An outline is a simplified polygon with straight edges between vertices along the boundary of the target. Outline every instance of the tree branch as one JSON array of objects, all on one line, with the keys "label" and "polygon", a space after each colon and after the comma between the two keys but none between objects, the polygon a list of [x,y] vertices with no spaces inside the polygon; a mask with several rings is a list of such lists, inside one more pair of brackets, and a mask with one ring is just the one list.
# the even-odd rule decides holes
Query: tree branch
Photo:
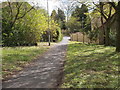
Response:
[{"label": "tree branch", "polygon": [[108,18],[110,18],[112,10],[112,6],[110,6],[109,9],[109,13]]},{"label": "tree branch", "polygon": [[[105,16],[105,12],[103,10],[103,5],[104,5],[101,1],[100,3],[101,5],[100,6],[96,4],[93,2],[93,3],[97,8],[100,8],[100,10],[98,9],[98,10],[105,19],[107,21],[108,18]],[[97,10],[97,9],[96,8],[96,10]]]},{"label": "tree branch", "polygon": [[116,2],[108,2],[108,4],[109,4],[116,10],[117,9],[115,3]]},{"label": "tree branch", "polygon": [[33,9],[35,8],[33,7],[32,7],[27,11],[22,15],[23,16],[16,18],[18,19],[22,18],[29,12]]},{"label": "tree branch", "polygon": [[8,5],[9,5],[11,18],[13,17],[12,12],[13,12],[12,9],[11,4],[8,0]]},{"label": "tree branch", "polygon": [[19,5],[18,6],[18,2],[16,2],[16,4],[17,12],[13,21],[12,20],[11,29],[15,23],[20,12],[20,7],[22,6],[23,2]]}]

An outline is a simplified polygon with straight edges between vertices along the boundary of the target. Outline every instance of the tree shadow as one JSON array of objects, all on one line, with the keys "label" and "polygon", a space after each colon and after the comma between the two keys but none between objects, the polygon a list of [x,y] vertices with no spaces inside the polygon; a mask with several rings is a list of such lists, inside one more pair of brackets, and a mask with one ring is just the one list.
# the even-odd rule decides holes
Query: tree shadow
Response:
[{"label": "tree shadow", "polygon": [[[77,80],[74,82],[74,78],[75,79],[78,79],[78,83],[82,82],[79,80],[84,80],[83,84],[80,85],[83,86],[81,85],[86,85],[90,84],[94,86],[95,84],[96,86],[94,87],[105,87],[109,86],[111,80],[112,83],[112,78],[109,77],[112,75],[118,76],[119,74],[118,75],[118,70],[113,69],[118,67],[118,59],[115,57],[117,53],[113,51],[109,50],[111,49],[106,49],[106,47],[97,46],[85,45],[79,44],[81,45],[72,44],[71,43],[69,47],[71,47],[68,52],[67,61],[65,62],[69,65],[66,65],[65,70],[66,71],[64,71],[67,76],[65,77],[67,77],[65,81],[68,82],[69,82],[74,85],[76,85],[72,87],[77,87]],[[98,76],[98,79],[95,78],[95,81],[92,81],[91,78]],[[101,77],[105,79],[107,81],[102,80],[102,82],[100,78],[101,78]],[[72,50],[73,48],[74,49],[73,51],[75,52],[72,52]],[[75,53],[77,52],[77,54],[73,54]],[[89,76],[88,78],[87,76],[88,74]],[[86,78],[83,77],[85,77],[86,75]],[[74,84],[72,83],[76,83]],[[116,84],[115,86],[117,86]],[[75,46],[77,47],[74,47]],[[89,82],[91,83],[88,83]]]}]

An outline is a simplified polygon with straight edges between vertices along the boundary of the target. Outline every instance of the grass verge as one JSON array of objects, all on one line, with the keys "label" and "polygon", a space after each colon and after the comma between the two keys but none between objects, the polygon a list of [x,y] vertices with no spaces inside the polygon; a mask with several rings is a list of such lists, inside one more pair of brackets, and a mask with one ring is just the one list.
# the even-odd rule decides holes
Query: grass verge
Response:
[{"label": "grass verge", "polygon": [[[28,46],[22,47],[3,47],[2,50],[2,75],[3,79],[8,77],[13,74],[17,71],[19,71],[23,69],[25,67],[23,66],[29,65],[30,62],[35,59],[41,54],[42,54],[47,50],[50,48],[47,46],[47,43],[42,43],[40,44],[39,42],[39,46],[30,46],[26,47]],[[53,43],[50,44],[53,45]]]},{"label": "grass verge", "polygon": [[68,44],[67,55],[67,59],[65,64],[64,73],[65,75],[62,86],[60,87],[65,88],[118,88],[120,86],[119,83],[118,78],[119,80],[119,72],[118,70],[120,57],[120,53],[115,53],[115,48],[113,47],[105,47],[101,45],[90,45],[73,42],[70,42],[69,46]]}]

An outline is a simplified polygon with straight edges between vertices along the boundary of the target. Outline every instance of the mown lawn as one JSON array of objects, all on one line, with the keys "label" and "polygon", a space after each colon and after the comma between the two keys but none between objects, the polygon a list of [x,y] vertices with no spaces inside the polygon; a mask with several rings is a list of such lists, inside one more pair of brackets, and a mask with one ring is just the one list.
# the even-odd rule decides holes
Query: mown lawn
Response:
[{"label": "mown lawn", "polygon": [[[30,65],[28,64],[33,60],[35,60],[38,56],[42,54],[47,50],[50,48],[47,46],[47,43],[42,43],[40,44],[39,42],[39,46],[35,46],[21,47],[3,47],[2,50],[2,77],[5,78],[14,73],[17,71],[22,70],[26,65]],[[53,46],[53,43],[52,44]]]},{"label": "mown lawn", "polygon": [[61,87],[64,88],[116,88],[120,85],[118,81],[118,76],[120,73],[118,71],[118,67],[120,64],[119,62],[120,58],[120,53],[115,53],[115,48],[113,47],[105,47],[101,45],[90,45],[79,43],[74,42],[70,42],[70,44],[68,45],[66,61],[64,71],[64,78],[63,83]]}]

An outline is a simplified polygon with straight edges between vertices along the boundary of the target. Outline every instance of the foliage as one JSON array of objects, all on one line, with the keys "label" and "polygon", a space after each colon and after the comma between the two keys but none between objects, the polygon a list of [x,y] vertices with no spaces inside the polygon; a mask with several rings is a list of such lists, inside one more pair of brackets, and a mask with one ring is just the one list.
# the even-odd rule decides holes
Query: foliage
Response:
[{"label": "foliage", "polygon": [[109,33],[110,39],[110,44],[111,46],[115,46],[116,42],[116,32],[114,31],[110,31],[110,35]]},{"label": "foliage", "polygon": [[81,24],[78,20],[77,22],[77,18],[73,17],[71,17],[66,24],[66,25],[70,31],[70,33],[74,33],[80,31],[81,25]]},{"label": "foliage", "polygon": [[[49,24],[50,24],[50,27],[49,27],[51,38],[51,42],[55,42],[59,41],[59,37],[62,38],[61,35],[62,37],[62,33],[60,28],[58,24],[53,20],[51,20]],[[48,41],[48,37],[49,33],[48,31],[45,31],[43,35],[42,33],[42,41]]]},{"label": "foliage", "polygon": [[79,18],[78,19],[78,21],[82,21],[82,19],[83,17],[85,21],[86,17],[88,16],[84,14],[88,12],[88,9],[86,5],[84,4],[83,3],[80,9],[79,6],[76,6],[76,8],[74,12],[73,10],[72,16]]},{"label": "foliage", "polygon": [[58,35],[57,42],[58,40],[58,42],[62,40],[63,38],[63,34],[62,36],[61,29],[59,28],[57,29]]},{"label": "foliage", "polygon": [[[11,18],[15,18],[16,17],[16,13],[15,15],[13,14],[17,12],[18,7],[16,7],[17,5],[18,4],[22,6],[19,8],[19,12],[18,17],[20,17],[25,14],[24,13],[26,9],[26,7],[32,8],[33,7],[29,4],[25,2],[17,2],[17,3],[13,3],[11,4],[12,12],[12,16],[8,14],[10,11],[8,6],[4,7],[3,10],[3,14],[2,12],[3,18],[3,28],[2,26],[3,30],[2,34],[3,36],[3,44],[6,46],[13,46],[30,45],[34,45],[41,40],[43,35],[47,36],[48,28],[48,21],[47,23],[48,19],[47,20],[48,16],[48,15],[44,9],[39,8],[35,8],[31,10],[31,11],[26,14],[25,15],[25,16],[19,19],[16,19],[15,23],[13,25],[11,29],[10,27],[12,26],[10,25],[12,21]],[[49,29],[51,33],[51,36],[59,37],[60,36],[55,36],[59,34],[56,34],[57,30],[58,27],[59,29],[59,27],[56,22],[52,21],[54,20],[52,18],[51,23],[52,27]],[[54,39],[54,37],[50,38],[53,39]],[[45,37],[47,38],[49,37]]]},{"label": "foliage", "polygon": [[[113,25],[115,24],[117,26],[113,27],[116,29],[116,52],[120,52],[120,41],[119,43],[120,37],[120,31],[119,33],[120,27],[120,17],[119,19],[120,15],[120,1],[116,2],[100,2],[99,4],[95,4],[95,6],[100,10],[98,10],[100,13],[103,21],[103,17],[107,23],[106,27],[104,31],[105,31],[105,44],[106,46],[110,45],[110,39],[109,41],[110,37],[110,31],[112,25]],[[111,20],[114,16],[116,19],[115,18],[113,22],[112,20]],[[112,24],[111,26],[111,21],[112,21]],[[104,24],[103,22],[102,24]]]},{"label": "foliage", "polygon": [[66,20],[65,19],[65,15],[63,11],[59,8],[58,9],[58,13],[57,18],[62,21]]},{"label": "foliage", "polygon": [[95,29],[96,30],[92,30],[88,32],[88,38],[90,39],[91,43],[92,41],[96,41],[98,38],[98,36],[99,30]]},{"label": "foliage", "polygon": [[53,10],[51,14],[51,18],[55,21],[57,21],[57,15],[56,10]]},{"label": "foliage", "polygon": [[51,16],[55,22],[56,21],[58,23],[61,29],[66,29],[65,20],[65,16],[64,11],[59,8],[58,9],[57,14],[55,10],[53,10]]},{"label": "foliage", "polygon": [[79,43],[80,42],[72,42],[68,45],[67,54],[66,63],[64,71],[65,76],[63,81],[62,88],[118,88],[119,86],[119,80],[118,82],[119,74],[118,69],[120,57],[120,53],[115,53],[115,48],[113,47],[105,47],[101,45],[95,45],[91,44],[91,45]]},{"label": "foliage", "polygon": [[[87,34],[89,33],[87,32],[91,30],[91,24],[90,20],[91,22],[89,15],[85,14],[88,13],[88,9],[86,5],[84,4],[82,4],[81,8],[78,6],[77,5],[74,11],[73,10],[71,17],[68,21],[67,24],[68,28],[70,28],[71,32],[80,32],[78,31],[85,32]],[[78,25],[75,25],[76,24]]]},{"label": "foliage", "polygon": [[86,33],[87,35],[90,31],[91,33],[91,20],[90,16],[86,14],[86,18],[83,23],[83,28],[81,28],[81,31]]}]

